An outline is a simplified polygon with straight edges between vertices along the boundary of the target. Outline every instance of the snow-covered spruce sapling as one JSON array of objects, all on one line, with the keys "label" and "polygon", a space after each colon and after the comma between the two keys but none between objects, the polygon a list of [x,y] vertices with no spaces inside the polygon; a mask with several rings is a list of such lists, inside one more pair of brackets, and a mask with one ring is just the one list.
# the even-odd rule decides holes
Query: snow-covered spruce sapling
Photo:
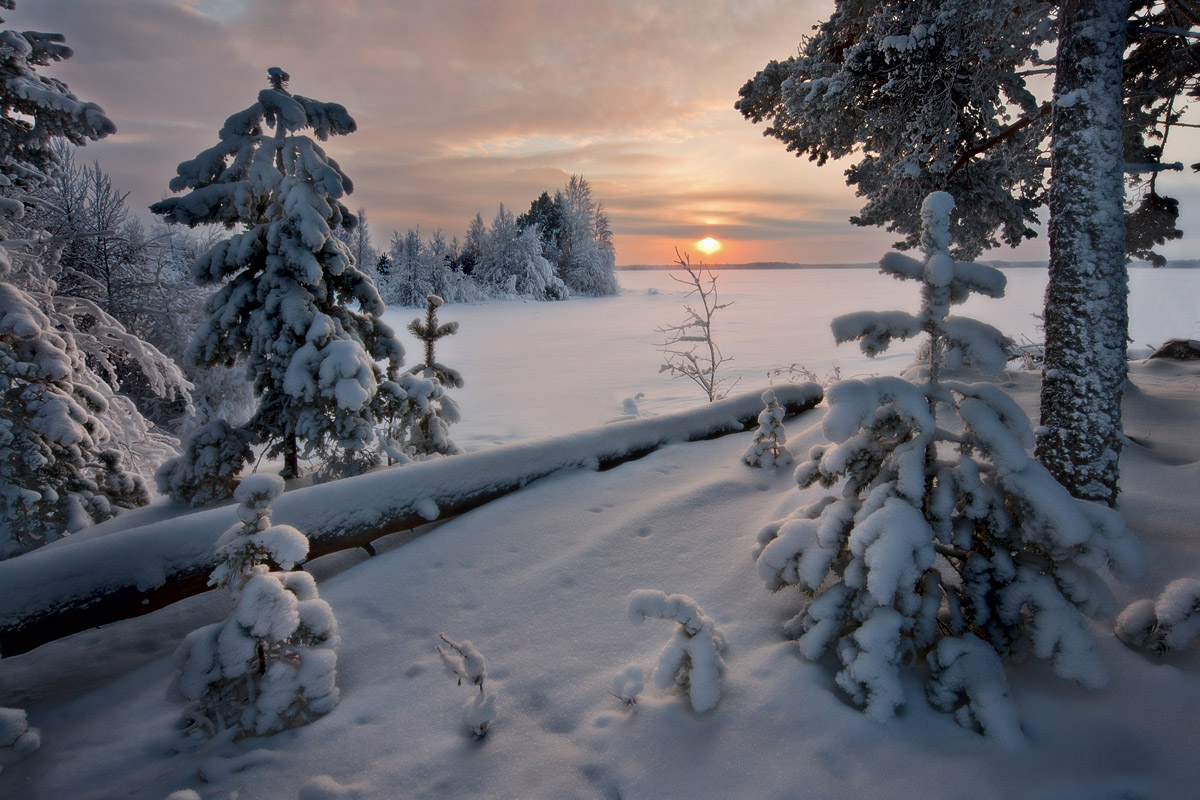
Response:
[{"label": "snow-covered spruce sapling", "polygon": [[454,642],[443,633],[438,636],[446,646],[444,650],[439,644],[436,648],[445,669],[461,686],[464,681],[470,685],[478,687],[479,693],[463,707],[461,719],[465,728],[476,740],[484,737],[495,718],[495,695],[485,690],[486,668],[484,657],[470,641]]},{"label": "snow-covered spruce sapling", "polygon": [[721,655],[725,648],[725,638],[694,600],[685,595],[670,595],[654,590],[637,590],[630,595],[629,615],[634,622],[640,622],[648,618],[659,618],[674,621],[678,623],[669,642],[663,651],[653,675],[655,685],[662,690],[674,688],[687,693],[692,707],[697,712],[707,712],[717,705],[720,695],[720,682],[724,667]]},{"label": "snow-covered spruce sapling", "polygon": [[25,711],[13,708],[0,708],[0,772],[7,765],[35,751],[40,747],[41,741],[38,729],[29,727]]},{"label": "snow-covered spruce sapling", "polygon": [[438,362],[435,356],[435,345],[438,340],[457,332],[459,325],[456,321],[440,323],[436,311],[445,303],[441,297],[432,294],[426,297],[426,313],[424,319],[416,318],[409,324],[408,329],[424,346],[424,361],[411,368],[406,386],[410,399],[411,417],[408,423],[408,437],[407,450],[412,457],[419,458],[435,455],[450,455],[462,452],[449,437],[448,427],[461,419],[458,406],[446,393],[447,387],[462,388],[465,383],[460,373]]},{"label": "snow-covered spruce sapling", "polygon": [[886,719],[906,702],[900,668],[926,658],[932,670],[927,696],[934,705],[976,729],[1011,740],[1019,734],[1005,696],[1003,663],[1028,654],[1050,660],[1057,675],[1095,688],[1106,680],[1083,616],[1109,611],[1113,598],[1097,571],[1107,566],[1123,579],[1135,578],[1144,567],[1140,548],[1118,515],[1107,507],[1074,499],[1027,451],[1034,443],[1028,420],[1017,404],[995,385],[942,380],[941,369],[969,361],[979,368],[997,372],[1005,367],[1005,338],[992,327],[947,313],[973,293],[1002,297],[1006,279],[999,271],[949,257],[949,219],[954,199],[936,191],[922,205],[924,262],[893,252],[880,261],[883,273],[923,283],[920,314],[859,312],[834,319],[833,330],[838,342],[858,339],[868,356],[884,351],[893,339],[928,333],[931,354],[924,380],[916,385],[896,376],[844,381],[831,388],[822,431],[832,444],[816,446],[795,474],[800,487],[844,485],[840,495],[828,495],[761,530],[756,551],[759,572],[773,591],[796,585],[805,600],[802,611],[786,627],[804,657],[815,661],[832,649],[842,663],[836,683],[873,718]]},{"label": "snow-covered spruce sapling", "polygon": [[189,348],[189,358],[200,366],[245,364],[254,377],[258,406],[245,428],[265,447],[267,457],[283,457],[285,478],[298,474],[300,457],[314,457],[337,465],[344,472],[360,471],[378,459],[373,447],[376,425],[404,395],[397,385],[404,352],[393,332],[381,319],[385,308],[375,288],[334,230],[353,228],[357,220],[341,201],[353,189],[350,179],[316,141],[355,132],[356,124],[343,106],[291,94],[286,87],[287,73],[274,67],[268,71],[269,87],[259,92],[256,103],[227,119],[216,145],[179,166],[169,188],[189,193],[160,201],[150,208],[166,221],[190,226],[219,223],[238,232],[214,245],[191,266],[192,277],[202,285],[219,287],[207,304],[208,315]]},{"label": "snow-covered spruce sapling", "polygon": [[793,460],[792,454],[786,447],[786,434],[783,424],[785,409],[778,402],[773,390],[765,390],[761,396],[765,407],[758,417],[759,426],[750,445],[743,456],[743,461],[751,467],[766,467],[785,466],[791,464]]},{"label": "snow-covered spruce sapling", "polygon": [[308,554],[308,540],[292,526],[270,524],[269,505],[283,490],[283,479],[269,475],[250,475],[235,490],[241,524],[231,527],[217,542],[218,563],[208,584],[230,589],[236,605],[229,619],[200,628],[188,635],[174,655],[178,673],[175,684],[189,704],[184,721],[187,732],[211,737],[230,729],[236,738],[270,734],[309,722],[331,710],[337,704],[336,667],[337,624],[329,605],[319,598],[315,581],[307,572],[272,572],[271,565],[286,571]]},{"label": "snow-covered spruce sapling", "polygon": [[1184,578],[1173,581],[1165,588],[1157,601],[1143,599],[1128,606],[1117,618],[1115,630],[1117,637],[1131,647],[1147,650],[1160,655],[1170,651],[1182,650],[1200,637],[1200,579]]},{"label": "snow-covered spruce sapling", "polygon": [[676,264],[685,271],[687,277],[670,276],[677,282],[689,287],[688,297],[694,294],[699,298],[699,308],[687,303],[683,306],[687,316],[683,322],[657,329],[666,338],[658,346],[665,359],[658,372],[669,372],[672,378],[685,378],[696,384],[706,395],[710,402],[724,398],[739,380],[720,375],[721,366],[732,359],[726,358],[713,338],[713,319],[716,313],[733,303],[720,303],[716,285],[717,277],[706,266],[692,267],[689,256],[676,250]]}]

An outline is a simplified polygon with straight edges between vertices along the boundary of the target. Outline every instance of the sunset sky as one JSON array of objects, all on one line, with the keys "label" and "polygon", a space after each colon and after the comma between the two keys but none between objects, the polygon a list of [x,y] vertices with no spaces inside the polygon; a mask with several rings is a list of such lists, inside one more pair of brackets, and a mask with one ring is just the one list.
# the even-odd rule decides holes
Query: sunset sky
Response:
[{"label": "sunset sky", "polygon": [[[808,263],[875,261],[896,237],[880,230],[855,228],[845,220],[861,206],[836,165],[819,168],[791,155],[732,109],[740,86],[771,59],[793,55],[803,34],[833,9],[829,0],[256,0],[19,0],[17,10],[5,13],[6,27],[64,32],[76,58],[44,71],[67,82],[76,96],[99,103],[119,127],[115,137],[88,146],[79,156],[100,162],[139,210],[165,195],[176,164],[212,145],[225,117],[253,103],[271,65],[290,72],[292,92],[345,105],[358,122],[359,132],[326,145],[357,186],[347,204],[366,208],[376,246],[383,246],[394,230],[412,227],[460,236],[477,210],[489,223],[501,201],[520,214],[540,192],[562,186],[571,173],[584,174],[611,216],[619,264],[668,263],[676,246],[699,255],[698,241],[710,236],[723,246],[704,258],[714,264],[772,260]],[[1185,239],[1164,249],[1168,257],[1194,258],[1200,226],[1200,190],[1191,172],[1164,181],[1183,202]],[[1016,250],[993,251],[989,257],[1013,260],[1045,258],[1044,239]],[[1177,159],[1200,161],[1200,140],[1194,135]]]}]

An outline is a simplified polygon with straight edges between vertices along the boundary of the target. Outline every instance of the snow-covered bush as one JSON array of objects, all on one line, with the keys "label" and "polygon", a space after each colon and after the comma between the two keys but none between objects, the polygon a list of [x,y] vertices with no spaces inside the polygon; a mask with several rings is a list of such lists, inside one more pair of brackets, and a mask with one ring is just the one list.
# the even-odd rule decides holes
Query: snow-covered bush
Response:
[{"label": "snow-covered bush", "polygon": [[1118,515],[1106,507],[1073,499],[1028,452],[1034,441],[1028,420],[1017,404],[996,386],[941,380],[940,370],[969,358],[976,367],[1000,370],[1005,365],[1004,337],[991,326],[947,314],[973,292],[1002,297],[1005,276],[990,267],[954,261],[949,254],[950,195],[931,193],[923,205],[925,262],[892,252],[880,262],[883,273],[923,282],[920,314],[859,312],[833,321],[837,341],[858,339],[868,355],[884,351],[892,340],[927,332],[931,340],[929,369],[919,385],[894,377],[844,381],[830,388],[823,430],[831,444],[816,446],[795,474],[800,487],[843,485],[840,495],[828,495],[761,530],[756,551],[759,572],[773,591],[796,585],[806,603],[787,627],[804,657],[815,661],[832,649],[842,663],[836,683],[872,717],[886,719],[905,703],[900,667],[925,658],[932,670],[928,697],[960,722],[1008,739],[1016,727],[1005,697],[1003,663],[1028,654],[1050,660],[1057,675],[1095,688],[1106,680],[1083,616],[1109,611],[1114,600],[1097,571],[1107,566],[1122,578],[1133,578],[1143,569],[1142,552]]},{"label": "snow-covered bush", "polygon": [[[258,408],[245,427],[266,449],[267,457],[283,456],[285,477],[297,475],[300,457],[316,456],[356,472],[372,461],[375,425],[394,396],[404,351],[391,329],[380,319],[385,308],[376,289],[334,230],[353,228],[357,220],[341,201],[352,189],[351,181],[315,140],[352,133],[357,125],[342,106],[291,94],[286,88],[287,74],[275,67],[268,71],[270,87],[259,92],[257,102],[227,119],[216,145],[179,166],[169,188],[189,193],[157,202],[150,209],[168,222],[189,225],[219,223],[239,231],[214,245],[191,266],[192,277],[200,284],[220,287],[207,303],[208,316],[189,348],[189,359],[200,365],[246,364],[255,382]],[[379,392],[382,384],[391,384],[391,392]]]},{"label": "snow-covered bush", "polygon": [[13,708],[0,708],[0,772],[6,764],[19,759],[35,751],[40,747],[41,741],[38,729],[29,727],[25,711]]},{"label": "snow-covered bush", "polygon": [[683,322],[657,329],[666,338],[657,346],[664,356],[659,372],[668,372],[672,378],[684,378],[693,382],[704,392],[710,402],[724,398],[738,382],[720,374],[721,366],[732,359],[725,357],[713,337],[713,319],[716,313],[732,304],[719,302],[715,276],[702,264],[694,269],[687,254],[679,255],[678,249],[676,264],[685,271],[686,277],[670,276],[673,280],[689,288],[688,297],[696,295],[699,300],[699,308],[685,302],[686,317]]},{"label": "snow-covered bush", "polygon": [[662,690],[676,689],[687,694],[695,712],[705,712],[714,708],[720,699],[720,682],[724,667],[721,655],[725,648],[725,638],[694,600],[685,595],[670,595],[654,590],[637,590],[630,595],[629,615],[632,621],[639,622],[651,617],[675,621],[679,623],[661,656],[653,675],[655,685]]},{"label": "snow-covered bush", "polygon": [[1115,628],[1116,635],[1129,646],[1150,651],[1159,654],[1183,649],[1200,637],[1200,579],[1183,578],[1174,581],[1165,588],[1157,601],[1143,599],[1128,606],[1117,618]]},{"label": "snow-covered bush", "polygon": [[337,624],[329,605],[319,598],[315,581],[307,572],[271,572],[271,565],[288,571],[308,553],[308,540],[292,526],[270,524],[269,505],[283,490],[283,481],[275,475],[250,475],[235,490],[241,524],[231,527],[217,542],[218,563],[208,581],[211,586],[229,588],[236,602],[230,618],[191,632],[175,653],[177,689],[189,703],[184,722],[186,732],[212,737],[225,730],[233,730],[235,737],[266,735],[309,722],[331,710],[337,704],[336,667]]},{"label": "snow-covered bush", "polygon": [[628,706],[636,705],[637,700],[644,688],[644,673],[642,667],[635,665],[631,665],[614,677],[612,694]]},{"label": "snow-covered bush", "polygon": [[479,693],[463,707],[461,719],[465,728],[474,738],[479,739],[486,735],[489,727],[495,718],[495,695],[485,690],[486,668],[484,657],[470,641],[454,642],[443,633],[438,636],[446,644],[447,650],[438,645],[436,648],[445,669],[461,685],[465,680],[469,685],[478,686]]},{"label": "snow-covered bush", "polygon": [[759,426],[750,445],[743,456],[743,461],[751,467],[766,467],[785,466],[792,463],[793,458],[786,446],[786,434],[783,424],[785,409],[777,401],[773,390],[765,390],[761,396],[765,407],[758,417]]}]

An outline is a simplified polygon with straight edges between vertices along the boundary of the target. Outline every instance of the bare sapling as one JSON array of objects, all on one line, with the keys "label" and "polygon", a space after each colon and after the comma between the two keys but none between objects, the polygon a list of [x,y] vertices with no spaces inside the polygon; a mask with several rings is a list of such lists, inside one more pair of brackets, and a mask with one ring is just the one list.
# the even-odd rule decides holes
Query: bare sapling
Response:
[{"label": "bare sapling", "polygon": [[690,288],[687,298],[696,295],[700,302],[696,305],[685,303],[684,307],[687,317],[683,322],[657,329],[666,339],[658,345],[664,356],[664,363],[659,367],[659,372],[669,372],[672,378],[686,378],[701,388],[710,402],[725,398],[739,380],[720,375],[721,366],[732,359],[725,357],[713,337],[713,318],[717,312],[730,306],[731,302],[720,303],[716,283],[718,278],[702,263],[697,267],[691,266],[689,254],[682,254],[676,249],[676,264],[686,272],[686,278],[671,274],[673,280]]}]

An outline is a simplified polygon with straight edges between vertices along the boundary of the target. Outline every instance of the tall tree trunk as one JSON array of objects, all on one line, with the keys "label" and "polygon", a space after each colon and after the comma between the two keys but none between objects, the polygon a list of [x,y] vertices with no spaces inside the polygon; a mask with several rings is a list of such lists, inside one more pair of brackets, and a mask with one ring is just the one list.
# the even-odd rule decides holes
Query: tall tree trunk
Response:
[{"label": "tall tree trunk", "polygon": [[1127,308],[1127,276],[1124,255],[1123,181],[1124,177],[1121,131],[1122,65],[1129,0],[1063,0],[1060,5],[1057,68],[1054,91],[1049,209],[1050,270],[1045,307],[1046,352],[1041,395],[1041,426],[1037,439],[1037,455],[1054,476],[1076,497],[1116,504],[1119,460],[1121,445],[1121,399],[1126,376]]}]

